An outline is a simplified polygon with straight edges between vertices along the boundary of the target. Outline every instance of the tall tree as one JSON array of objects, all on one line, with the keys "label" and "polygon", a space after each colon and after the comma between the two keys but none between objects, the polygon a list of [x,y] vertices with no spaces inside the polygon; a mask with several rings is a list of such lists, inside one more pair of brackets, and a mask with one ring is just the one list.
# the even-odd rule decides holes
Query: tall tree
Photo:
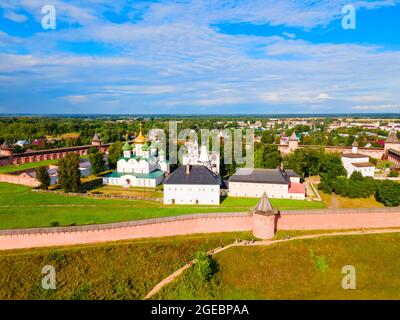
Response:
[{"label": "tall tree", "polygon": [[121,157],[122,153],[122,142],[119,141],[111,145],[108,151],[108,162],[110,169],[115,169],[117,166],[117,162],[120,157]]},{"label": "tall tree", "polygon": [[65,192],[80,192],[81,190],[80,172],[79,167],[79,157],[76,153],[72,153],[67,155],[62,159],[60,160],[58,173],[59,175],[59,183],[62,188]]},{"label": "tall tree", "polygon": [[255,165],[253,165],[257,168],[265,168],[274,169],[278,168],[281,162],[282,162],[282,158],[277,146],[273,145],[266,145],[262,143],[258,144],[256,144],[255,148],[254,159]]},{"label": "tall tree", "polygon": [[104,157],[103,153],[102,153],[98,151],[98,152],[90,154],[89,157],[90,162],[91,166],[91,170],[92,174],[98,175],[103,172],[105,171],[105,164]]},{"label": "tall tree", "polygon": [[39,188],[42,189],[47,190],[51,183],[51,180],[48,172],[46,167],[40,167],[36,169],[36,177],[40,184]]}]

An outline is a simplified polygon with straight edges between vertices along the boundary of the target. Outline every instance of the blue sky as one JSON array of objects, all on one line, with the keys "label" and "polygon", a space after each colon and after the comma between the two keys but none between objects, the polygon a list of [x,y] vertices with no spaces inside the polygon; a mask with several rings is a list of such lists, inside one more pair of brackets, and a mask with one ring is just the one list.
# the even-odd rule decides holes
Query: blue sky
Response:
[{"label": "blue sky", "polygon": [[[195,114],[242,113],[307,113],[400,112],[400,2],[395,0],[354,1],[328,0],[283,0],[277,1],[243,0],[115,1],[95,0],[77,1],[0,0],[0,113],[122,113],[126,114],[171,113]],[[42,30],[42,7],[48,4],[54,5],[57,13],[57,30]],[[349,4],[356,8],[357,30],[343,30],[342,25],[342,7]]]}]

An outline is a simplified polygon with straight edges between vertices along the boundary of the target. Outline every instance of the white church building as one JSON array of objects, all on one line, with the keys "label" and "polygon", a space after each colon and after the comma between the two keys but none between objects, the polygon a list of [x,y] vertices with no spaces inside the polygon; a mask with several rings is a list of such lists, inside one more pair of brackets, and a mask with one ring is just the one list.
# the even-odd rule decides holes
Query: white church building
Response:
[{"label": "white church building", "polygon": [[108,175],[103,178],[103,184],[108,185],[117,185],[125,187],[155,187],[163,182],[165,175],[169,173],[169,164],[165,157],[165,152],[162,150],[158,151],[158,145],[157,141],[152,141],[150,145],[147,143],[145,138],[140,130],[140,134],[135,139],[133,145],[130,145],[127,140],[123,148],[123,157],[118,160],[117,165],[117,170]]}]

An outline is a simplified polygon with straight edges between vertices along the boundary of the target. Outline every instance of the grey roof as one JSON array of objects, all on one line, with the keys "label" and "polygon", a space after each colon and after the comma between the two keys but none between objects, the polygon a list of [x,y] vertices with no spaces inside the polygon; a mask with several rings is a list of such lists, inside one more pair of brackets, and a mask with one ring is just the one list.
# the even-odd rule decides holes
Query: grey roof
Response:
[{"label": "grey roof", "polygon": [[355,140],[352,145],[354,147],[358,147],[359,146],[357,141]]},{"label": "grey roof", "polygon": [[390,154],[391,153],[399,157],[400,157],[400,151],[393,149],[390,149],[388,150]]},{"label": "grey roof", "polygon": [[389,135],[387,141],[386,139],[386,143],[400,143],[396,133],[395,131],[391,131]]},{"label": "grey roof", "polygon": [[100,140],[99,136],[96,132],[92,140],[93,141],[100,141]]},{"label": "grey roof", "polygon": [[285,184],[289,184],[289,177],[300,177],[292,170],[288,170],[282,171],[279,169],[253,169],[251,170],[242,168],[237,170],[237,171],[229,180],[229,182],[238,182],[261,183]]},{"label": "grey roof", "polygon": [[254,209],[254,212],[272,212],[273,210],[272,206],[270,202],[266,193],[264,192],[261,198]]},{"label": "grey roof", "polygon": [[342,155],[342,157],[349,158],[369,158],[369,156],[364,154],[358,153],[346,153]]},{"label": "grey roof", "polygon": [[284,170],[287,176],[289,177],[293,177],[300,178],[300,177],[294,170],[290,169],[286,169]]},{"label": "grey roof", "polygon": [[219,185],[218,181],[207,167],[200,165],[190,166],[190,173],[188,176],[186,173],[186,166],[182,166],[177,169],[169,176],[165,180],[164,184],[168,185],[181,184],[206,185]]}]

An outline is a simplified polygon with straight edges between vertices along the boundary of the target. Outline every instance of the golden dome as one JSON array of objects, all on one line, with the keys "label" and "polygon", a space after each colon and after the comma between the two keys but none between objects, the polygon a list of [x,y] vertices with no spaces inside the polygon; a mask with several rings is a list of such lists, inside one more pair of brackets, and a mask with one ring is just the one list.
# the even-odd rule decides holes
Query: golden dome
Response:
[{"label": "golden dome", "polygon": [[146,138],[143,136],[141,128],[141,124],[140,127],[140,132],[138,136],[134,139],[134,144],[145,144],[146,142]]}]

